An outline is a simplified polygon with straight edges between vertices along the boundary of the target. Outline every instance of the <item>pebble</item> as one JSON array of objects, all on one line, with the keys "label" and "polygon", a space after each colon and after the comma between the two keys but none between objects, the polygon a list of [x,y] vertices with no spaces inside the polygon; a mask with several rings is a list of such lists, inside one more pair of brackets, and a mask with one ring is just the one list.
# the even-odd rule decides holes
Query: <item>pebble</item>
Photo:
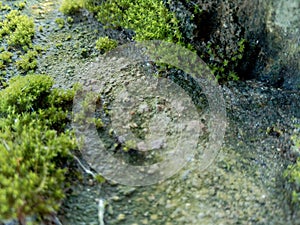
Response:
[{"label": "pebble", "polygon": [[118,215],[117,220],[120,221],[124,221],[126,217],[125,214],[122,213]]}]

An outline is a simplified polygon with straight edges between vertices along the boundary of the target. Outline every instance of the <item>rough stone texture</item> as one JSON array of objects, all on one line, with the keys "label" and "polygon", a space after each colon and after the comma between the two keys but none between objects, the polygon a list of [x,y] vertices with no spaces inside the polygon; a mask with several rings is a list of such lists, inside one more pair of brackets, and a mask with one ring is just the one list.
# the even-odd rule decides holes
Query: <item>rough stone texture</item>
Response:
[{"label": "rough stone texture", "polygon": [[247,39],[246,53],[242,60],[238,65],[236,70],[242,79],[256,79],[264,82],[272,86],[279,87],[286,89],[299,89],[300,80],[299,63],[300,50],[299,45],[299,14],[300,2],[296,0],[245,0],[200,0],[196,1],[180,0],[175,0],[171,1],[167,1],[170,9],[175,12],[182,24],[182,30],[186,39],[194,45],[199,52],[203,52],[208,43],[212,43],[221,47],[219,51],[224,53],[229,59],[237,47],[238,41],[242,38]]}]

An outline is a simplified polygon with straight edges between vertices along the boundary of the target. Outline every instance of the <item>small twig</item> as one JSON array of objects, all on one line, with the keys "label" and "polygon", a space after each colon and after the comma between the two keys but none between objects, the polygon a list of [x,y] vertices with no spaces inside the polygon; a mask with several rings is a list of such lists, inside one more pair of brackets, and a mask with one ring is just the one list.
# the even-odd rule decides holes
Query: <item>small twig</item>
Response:
[{"label": "small twig", "polygon": [[105,200],[103,199],[99,199],[98,202],[98,215],[99,225],[105,225],[104,222],[104,218],[105,204]]},{"label": "small twig", "polygon": [[76,156],[73,156],[82,168],[86,173],[92,175],[93,178],[96,178],[96,174],[94,173],[90,170],[86,168]]},{"label": "small twig", "polygon": [[6,140],[2,140],[1,138],[1,140],[8,152],[9,150],[10,152],[10,148],[5,141]]},{"label": "small twig", "polygon": [[58,217],[54,215],[53,218],[54,221],[52,221],[56,224],[54,225],[62,225],[62,224],[58,218]]}]

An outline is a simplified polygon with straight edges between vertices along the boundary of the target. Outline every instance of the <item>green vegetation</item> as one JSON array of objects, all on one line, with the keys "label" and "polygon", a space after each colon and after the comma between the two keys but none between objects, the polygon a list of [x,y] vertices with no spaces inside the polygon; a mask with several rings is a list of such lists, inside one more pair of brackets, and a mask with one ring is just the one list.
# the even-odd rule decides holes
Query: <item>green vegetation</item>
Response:
[{"label": "green vegetation", "polygon": [[166,8],[161,0],[113,0],[111,1],[106,1],[100,5],[97,17],[99,21],[108,27],[122,27],[134,30],[136,34],[134,38],[137,40],[163,40],[175,42],[180,42],[182,39],[182,35],[179,29],[179,22],[174,14]]},{"label": "green vegetation", "polygon": [[94,5],[95,0],[63,0],[61,5],[60,7],[60,11],[65,14],[69,15],[73,15],[80,12],[81,9],[85,8],[92,11],[94,9],[96,9]]},{"label": "green vegetation", "polygon": [[110,37],[100,37],[96,42],[96,48],[102,52],[100,53],[104,53],[109,51],[117,47],[118,44],[117,41],[114,40],[109,38]]},{"label": "green vegetation", "polygon": [[136,141],[134,140],[128,140],[124,143],[123,150],[123,151],[127,152],[131,149],[136,149],[137,147]]},{"label": "green vegetation", "polygon": [[15,6],[20,10],[24,9],[26,5],[26,1],[23,2],[15,3]]},{"label": "green vegetation", "polygon": [[34,71],[35,68],[36,70],[37,64],[37,60],[38,52],[35,50],[29,50],[27,53],[21,56],[20,55],[20,59],[16,61],[17,68],[23,72]]},{"label": "green vegetation", "polygon": [[11,59],[13,55],[11,52],[5,51],[3,52],[1,52],[0,55],[0,62],[4,63],[3,64],[12,62],[12,59]]},{"label": "green vegetation", "polygon": [[8,45],[15,46],[21,46],[32,47],[32,38],[35,34],[34,25],[33,19],[32,19],[25,15],[21,15],[19,11],[15,10],[13,10],[7,14],[4,21],[0,23],[0,27],[2,27],[0,30],[0,40],[1,40],[6,37],[7,43]]},{"label": "green vegetation", "polygon": [[206,50],[202,53],[201,58],[207,62],[210,68],[218,81],[223,82],[221,81],[234,80],[239,80],[238,76],[235,71],[244,55],[245,48],[245,44],[246,40],[245,39],[241,39],[238,43],[237,48],[232,51],[228,51],[228,53],[224,53],[221,49],[219,45],[215,46],[213,46],[211,42],[206,46]]},{"label": "green vegetation", "polygon": [[291,199],[296,208],[299,208],[300,206],[300,138],[299,134],[293,136],[292,139],[294,146],[293,144],[293,149],[292,149],[297,156],[298,154],[298,158],[296,162],[296,163],[293,164],[288,166],[289,167],[285,170],[284,175],[287,179],[290,187],[291,187],[292,191]]},{"label": "green vegetation", "polygon": [[64,13],[65,14],[74,14],[80,12],[78,11],[84,7],[84,0],[63,0],[61,5],[60,7],[60,11]]},{"label": "green vegetation", "polygon": [[12,8],[8,5],[3,5],[2,1],[0,1],[0,10],[2,11],[6,11],[11,9]]},{"label": "green vegetation", "polygon": [[164,40],[176,42],[180,42],[182,38],[182,35],[179,29],[179,22],[174,14],[167,9],[161,0],[118,0],[104,1],[97,5],[93,0],[64,0],[61,5],[60,10],[65,14],[73,14],[78,13],[80,9],[85,8],[97,14],[97,19],[107,27],[112,27],[114,28],[121,27],[134,30],[136,34],[135,37],[136,40]]},{"label": "green vegetation", "polygon": [[[91,0],[77,0],[72,2],[68,0],[65,0],[60,8],[73,9],[71,10],[61,10],[67,14],[71,14],[82,8],[86,8],[96,14],[97,19],[108,28],[120,28],[120,27],[133,30],[135,33],[134,39],[139,41],[146,40],[163,40],[187,46],[189,49],[193,49],[190,44],[184,44],[182,34],[180,30],[180,23],[173,12],[167,9],[162,0],[117,0],[103,1],[97,5]],[[235,72],[244,55],[245,45],[245,39],[240,39],[237,45],[237,48],[225,52],[219,45],[208,43],[206,49],[199,53],[202,59],[208,64],[216,78],[220,82],[231,80],[238,80],[238,74]],[[106,39],[99,39],[96,44],[96,48],[104,52],[106,51],[106,45],[110,45]],[[195,6],[196,13],[201,13],[197,7]]]},{"label": "green vegetation", "polygon": [[[0,39],[1,43],[0,58],[0,75],[6,75],[9,68],[14,67],[14,66],[23,73],[28,72],[33,72],[37,67],[37,58],[39,53],[42,49],[38,46],[34,46],[32,40],[35,34],[35,26],[32,18],[22,14],[19,10],[12,10],[7,12],[3,19],[0,23]],[[17,3],[14,5],[19,8],[23,8],[27,5],[23,2]]]},{"label": "green vegetation", "polygon": [[56,23],[59,27],[61,29],[65,26],[65,22],[63,18],[56,18],[55,21]]},{"label": "green vegetation", "polygon": [[0,91],[0,203],[0,220],[12,218],[17,218],[21,224],[26,224],[25,217],[29,215],[34,215],[38,216],[47,215],[54,212],[58,209],[61,200],[64,196],[64,182],[66,170],[61,168],[70,156],[70,150],[76,148],[75,138],[68,132],[64,132],[66,124],[68,120],[68,110],[73,100],[75,90],[52,89],[53,83],[53,79],[45,75],[28,75],[24,77],[17,76],[11,79],[8,87]]}]

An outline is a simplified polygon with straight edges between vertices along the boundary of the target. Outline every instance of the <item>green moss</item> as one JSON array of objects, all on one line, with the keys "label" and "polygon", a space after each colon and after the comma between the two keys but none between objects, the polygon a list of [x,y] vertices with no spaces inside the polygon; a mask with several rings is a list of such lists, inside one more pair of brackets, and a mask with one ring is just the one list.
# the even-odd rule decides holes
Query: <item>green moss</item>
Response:
[{"label": "green moss", "polygon": [[36,69],[37,65],[37,60],[38,52],[35,50],[29,50],[27,53],[21,56],[20,55],[20,59],[16,61],[16,64],[17,68],[23,72],[34,71]]},{"label": "green moss", "polygon": [[3,52],[1,52],[0,55],[0,61],[2,61],[4,63],[8,63],[12,62],[12,59],[11,59],[13,55],[11,52],[5,51]]},{"label": "green moss", "polygon": [[70,24],[72,24],[74,20],[73,19],[72,17],[68,16],[67,18],[67,22]]},{"label": "green moss", "polygon": [[[82,103],[82,109],[74,115],[73,120],[76,124],[82,125],[84,124],[89,125],[93,125],[98,129],[100,129],[105,126],[104,125],[103,120],[102,122],[101,118],[94,117],[90,117],[90,112],[94,110],[93,106],[95,103],[100,101],[100,96],[96,95],[92,93],[88,93],[85,97],[84,101]],[[76,89],[77,93],[83,94],[82,93],[82,87],[79,87],[79,85]]]},{"label": "green moss", "polygon": [[[184,44],[179,22],[174,13],[173,13],[166,8],[162,0],[117,0],[103,1],[96,5],[92,6],[91,0],[81,0],[80,8],[84,7],[89,10],[97,14],[97,19],[108,28],[125,28],[133,30],[135,33],[134,39],[139,41],[144,40],[163,40],[178,43],[191,49],[194,48],[189,44]],[[207,63],[218,81],[223,82],[230,80],[238,80],[237,69],[244,55],[246,41],[242,37],[238,42],[235,49],[230,49],[224,53],[224,48],[222,48],[216,44],[208,43],[206,49],[202,50],[199,53],[200,57]],[[104,52],[105,47],[102,47],[102,42],[106,41],[102,39],[97,41],[96,47]],[[201,13],[200,8],[195,8],[196,13]],[[103,45],[107,45],[105,42]]]},{"label": "green moss", "polygon": [[20,3],[15,3],[15,6],[20,10],[24,9],[26,5],[26,2],[18,2]]},{"label": "green moss", "polygon": [[64,19],[62,18],[56,18],[55,21],[56,23],[59,27],[61,29],[64,27],[65,23]]},{"label": "green moss", "polygon": [[65,14],[75,14],[79,12],[80,10],[80,9],[84,8],[85,2],[84,0],[63,0],[61,5],[60,7],[60,11]]},{"label": "green moss", "polygon": [[0,1],[0,10],[3,11],[7,11],[11,9],[12,8],[8,5],[3,5],[2,1]]},{"label": "green moss", "polygon": [[25,111],[29,111],[32,110],[36,111],[42,103],[42,99],[46,96],[50,94],[50,88],[53,86],[54,80],[48,76],[44,75],[29,75],[22,77],[18,76],[10,80],[10,85],[5,89],[1,91],[1,98],[0,111],[5,112],[8,108],[17,113],[21,113]]},{"label": "green moss", "polygon": [[137,147],[136,141],[134,140],[127,140],[124,144],[123,151],[127,152],[131,149],[136,149]]},{"label": "green moss", "polygon": [[80,10],[85,8],[86,9],[90,11],[95,12],[99,9],[97,1],[93,0],[63,0],[61,5],[60,7],[60,11],[65,14],[69,15],[73,15],[80,12]]},{"label": "green moss", "polygon": [[236,72],[235,72],[244,55],[246,39],[240,39],[238,43],[237,48],[231,51],[228,50],[228,53],[224,53],[223,50],[221,50],[220,46],[216,45],[216,46],[211,43],[208,43],[204,52],[202,52],[201,57],[209,66],[212,72],[215,76],[218,81],[222,82],[230,80],[238,80],[239,78]]},{"label": "green moss", "polygon": [[285,172],[285,177],[289,178],[288,179],[288,182],[291,183],[292,187],[292,203],[296,204],[299,208],[300,206],[300,159],[299,157],[297,161],[295,164],[291,165],[290,164]]},{"label": "green moss", "polygon": [[117,47],[118,42],[114,40],[109,38],[110,37],[100,37],[96,42],[96,49],[100,50],[103,53],[107,52]]},{"label": "green moss", "polygon": [[[0,62],[0,70],[4,70],[6,66],[5,65],[3,61],[1,59]],[[3,71],[1,71],[0,77],[1,77]],[[2,78],[0,78],[0,79],[1,79]]]},{"label": "green moss", "polygon": [[70,150],[76,147],[75,138],[68,132],[64,132],[63,128],[66,123],[68,108],[71,104],[73,99],[75,90],[71,90],[67,91],[59,89],[52,89],[53,83],[53,79],[45,75],[29,75],[24,77],[18,76],[10,80],[9,86],[0,91],[0,199],[0,220],[12,218],[17,218],[21,224],[28,215],[46,215],[54,212],[58,209],[61,200],[64,196],[63,190],[66,170],[61,167],[70,156]]},{"label": "green moss", "polygon": [[33,19],[25,15],[21,15],[19,11],[15,10],[12,10],[11,12],[6,15],[4,21],[0,23],[0,27],[2,27],[0,30],[0,41],[4,38],[6,38],[8,44],[12,46],[27,46],[31,47],[32,45],[32,38],[35,34],[34,25]]},{"label": "green moss", "polygon": [[180,42],[182,38],[182,35],[179,29],[179,23],[174,14],[172,13],[166,8],[161,0],[113,0],[111,1],[106,1],[100,5],[97,17],[100,22],[107,26],[118,27],[122,27],[134,30],[136,34],[135,37],[136,40],[164,40],[176,42]]},{"label": "green moss", "polygon": [[299,209],[300,207],[300,138],[299,134],[297,135],[293,135],[292,139],[293,143],[293,147],[292,148],[293,154],[298,155],[298,159],[297,159],[296,163],[289,165],[285,171],[284,174],[288,182],[289,186],[291,189],[291,197],[292,203],[296,209]]},{"label": "green moss", "polygon": [[36,214],[43,215],[51,213],[58,209],[60,202],[64,195],[62,187],[63,187],[64,176],[65,170],[58,168],[57,163],[57,158],[61,158],[66,157],[69,153],[69,149],[75,148],[75,143],[68,134],[59,134],[54,130],[50,130],[40,122],[31,118],[30,114],[17,115],[11,114],[15,117],[15,122],[13,126],[4,128],[0,133],[0,161],[1,165],[0,184],[0,199],[1,203],[0,210],[0,219],[17,218],[21,221],[28,215],[32,215]]}]

